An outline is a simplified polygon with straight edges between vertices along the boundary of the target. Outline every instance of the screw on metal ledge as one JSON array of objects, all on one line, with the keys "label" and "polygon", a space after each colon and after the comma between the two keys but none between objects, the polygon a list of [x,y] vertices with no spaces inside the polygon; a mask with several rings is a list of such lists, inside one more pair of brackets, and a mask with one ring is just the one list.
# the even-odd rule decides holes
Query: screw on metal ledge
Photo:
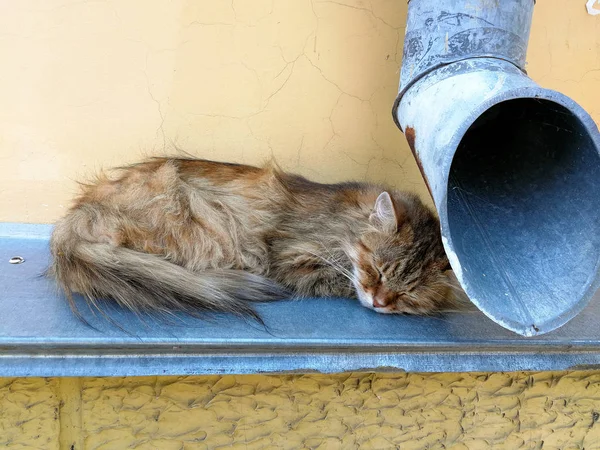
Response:
[{"label": "screw on metal ledge", "polygon": [[25,260],[23,257],[19,256],[14,256],[16,257],[12,257],[9,261],[10,264],[21,264],[25,262]]}]

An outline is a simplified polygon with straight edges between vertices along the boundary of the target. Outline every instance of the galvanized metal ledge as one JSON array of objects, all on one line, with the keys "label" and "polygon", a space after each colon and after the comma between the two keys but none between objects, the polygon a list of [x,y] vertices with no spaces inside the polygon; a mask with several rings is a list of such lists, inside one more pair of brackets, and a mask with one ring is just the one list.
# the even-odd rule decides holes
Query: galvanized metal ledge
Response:
[{"label": "galvanized metal ledge", "polygon": [[[46,225],[0,224],[0,376],[133,376],[150,375],[338,372],[357,371],[407,371],[432,372],[600,369],[600,293],[580,315],[559,330],[533,338],[521,337],[502,328],[478,312],[429,317],[384,316],[373,313],[351,300],[310,299],[299,301],[287,301],[258,307],[269,329],[247,321],[225,316],[214,316],[202,321],[184,317],[177,319],[176,323],[167,324],[148,318],[141,319],[116,307],[111,310],[112,324],[100,315],[95,315],[80,302],[84,315],[93,327],[87,326],[74,317],[64,299],[57,293],[53,283],[41,276],[49,261],[48,242],[51,227]],[[24,257],[23,264],[8,264],[14,256]]]}]

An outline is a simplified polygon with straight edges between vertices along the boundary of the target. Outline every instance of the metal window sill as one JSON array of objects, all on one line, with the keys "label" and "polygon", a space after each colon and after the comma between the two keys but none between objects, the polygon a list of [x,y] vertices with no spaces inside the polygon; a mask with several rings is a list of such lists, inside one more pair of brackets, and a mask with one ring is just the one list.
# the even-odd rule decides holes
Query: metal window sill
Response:
[{"label": "metal window sill", "polygon": [[[123,330],[82,306],[85,316],[96,329],[88,327],[73,316],[65,300],[57,293],[53,283],[41,276],[49,260],[48,239],[52,228],[48,225],[0,224],[0,376],[119,376],[213,374],[286,373],[368,371],[398,371],[433,372],[600,369],[600,292],[582,313],[562,328],[546,335],[530,338],[521,337],[500,327],[479,312],[457,313],[436,317],[385,316],[371,312],[353,301],[314,299],[281,302],[258,307],[269,328],[268,332],[256,324],[226,316],[214,317],[204,321],[186,318],[173,324],[159,323],[150,319],[141,320],[134,315],[115,308],[111,313]],[[14,256],[25,257],[25,263],[14,265],[7,263]]]}]

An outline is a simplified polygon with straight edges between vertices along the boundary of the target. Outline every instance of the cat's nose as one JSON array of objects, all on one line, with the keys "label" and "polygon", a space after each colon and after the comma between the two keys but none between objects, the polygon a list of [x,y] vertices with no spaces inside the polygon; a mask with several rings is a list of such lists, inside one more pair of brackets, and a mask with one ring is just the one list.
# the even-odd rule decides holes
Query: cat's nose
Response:
[{"label": "cat's nose", "polygon": [[379,291],[373,297],[373,307],[378,308],[382,308],[387,306],[390,302],[387,293]]}]

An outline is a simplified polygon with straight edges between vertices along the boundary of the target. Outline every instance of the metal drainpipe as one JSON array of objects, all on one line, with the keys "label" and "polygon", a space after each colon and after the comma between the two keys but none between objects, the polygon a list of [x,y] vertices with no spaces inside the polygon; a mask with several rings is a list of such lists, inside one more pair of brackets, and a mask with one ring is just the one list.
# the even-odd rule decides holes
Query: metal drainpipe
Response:
[{"label": "metal drainpipe", "polygon": [[393,110],[394,119],[405,135],[427,183],[440,217],[444,245],[457,278],[474,304],[489,317],[504,327],[525,336],[539,335],[560,327],[583,310],[600,283],[600,134],[591,117],[575,102],[561,93],[541,88],[525,74],[525,59],[534,5],[534,0],[410,0],[409,5],[399,92]]}]

